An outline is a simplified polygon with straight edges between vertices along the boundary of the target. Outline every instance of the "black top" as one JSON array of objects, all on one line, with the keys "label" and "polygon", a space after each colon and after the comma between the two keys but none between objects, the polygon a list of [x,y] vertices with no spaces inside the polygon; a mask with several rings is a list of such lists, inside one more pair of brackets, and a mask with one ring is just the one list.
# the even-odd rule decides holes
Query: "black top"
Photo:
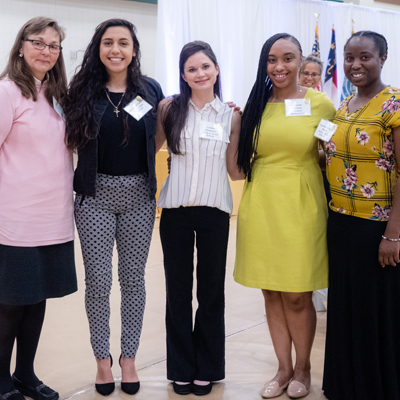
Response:
[{"label": "black top", "polygon": [[[98,173],[100,173],[114,176],[131,175],[148,172],[147,160],[146,137],[146,132],[143,117],[138,121],[123,110],[121,104],[118,108],[119,112],[117,116],[112,105],[107,98],[108,104],[103,116],[100,127],[98,139]],[[122,97],[122,93],[117,93],[109,92],[109,96],[114,105],[118,105]],[[124,121],[128,114],[129,138],[127,143],[123,143],[124,139]]]},{"label": "black top", "polygon": [[[96,197],[96,180],[98,157],[98,135],[104,113],[109,104],[108,100],[105,95],[95,103],[92,112],[92,120],[90,128],[94,138],[78,149],[78,162],[74,178],[74,188],[75,192],[84,196]],[[142,77],[140,81],[140,87],[137,89],[132,97],[140,96],[154,107],[142,117],[145,127],[146,135],[148,176],[149,184],[149,193],[150,199],[153,199],[156,193],[155,156],[155,138],[157,118],[157,108],[159,103],[164,97],[161,87],[154,79],[147,77]]]}]

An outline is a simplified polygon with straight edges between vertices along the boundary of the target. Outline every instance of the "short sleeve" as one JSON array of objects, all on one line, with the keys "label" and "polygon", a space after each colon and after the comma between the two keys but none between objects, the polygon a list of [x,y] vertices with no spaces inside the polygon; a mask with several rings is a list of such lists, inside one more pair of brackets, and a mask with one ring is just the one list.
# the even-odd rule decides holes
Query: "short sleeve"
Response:
[{"label": "short sleeve", "polygon": [[327,96],[325,93],[321,93],[321,98],[319,110],[321,118],[327,120],[332,121],[334,118],[336,113],[336,109],[333,103]]},{"label": "short sleeve", "polygon": [[0,144],[0,148],[6,139],[12,128],[13,123],[14,119],[14,110],[10,96],[6,89],[0,85]]},{"label": "short sleeve", "polygon": [[387,116],[387,126],[392,129],[400,126],[400,89],[397,89],[389,87],[389,92],[393,95],[382,103],[381,112],[383,117]]}]

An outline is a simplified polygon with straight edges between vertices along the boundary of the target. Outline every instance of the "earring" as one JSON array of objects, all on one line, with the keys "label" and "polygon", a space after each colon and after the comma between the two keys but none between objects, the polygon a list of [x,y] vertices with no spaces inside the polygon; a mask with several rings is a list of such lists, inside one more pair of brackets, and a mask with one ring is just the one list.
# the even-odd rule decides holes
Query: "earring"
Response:
[{"label": "earring", "polygon": [[23,53],[20,53],[19,56],[20,57],[22,58],[23,57]]}]

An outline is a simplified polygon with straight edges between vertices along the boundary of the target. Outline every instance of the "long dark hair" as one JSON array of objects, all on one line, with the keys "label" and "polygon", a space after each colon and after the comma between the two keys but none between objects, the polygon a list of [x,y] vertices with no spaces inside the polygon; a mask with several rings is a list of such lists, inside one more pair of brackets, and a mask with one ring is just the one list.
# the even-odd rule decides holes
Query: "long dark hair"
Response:
[{"label": "long dark hair", "polygon": [[[46,17],[36,17],[31,19],[22,26],[18,33],[9,56],[9,60],[7,66],[1,74],[0,79],[7,77],[15,83],[21,91],[22,95],[28,99],[32,97],[33,101],[37,101],[38,94],[35,81],[30,68],[23,57],[19,56],[23,41],[27,39],[30,35],[38,34],[44,31],[48,28],[54,29],[58,35],[61,43],[65,37],[64,29],[54,20]],[[45,97],[50,104],[53,105],[53,96],[60,104],[66,94],[67,86],[67,80],[62,50],[60,50],[59,56],[53,68],[47,72],[46,77]]]},{"label": "long dark hair", "polygon": [[262,48],[260,56],[256,80],[253,86],[242,117],[238,154],[238,163],[239,169],[245,173],[248,181],[251,181],[252,164],[256,153],[258,142],[261,123],[262,115],[272,92],[272,84],[267,74],[267,67],[268,59],[271,48],[276,41],[280,39],[289,39],[298,46],[301,55],[302,49],[300,44],[296,38],[289,34],[285,33],[280,33],[272,36],[266,41]]},{"label": "long dark hair", "polygon": [[[210,45],[207,43],[200,41],[194,41],[186,44],[181,51],[179,61],[179,76],[180,94],[173,96],[171,101],[168,105],[162,122],[168,145],[172,153],[181,155],[180,146],[180,140],[181,134],[186,122],[189,106],[189,101],[192,95],[192,91],[189,85],[183,78],[185,63],[189,57],[199,52],[204,53],[213,63],[217,68],[218,65],[216,57]],[[218,74],[213,89],[215,95],[222,99],[222,96],[220,82],[220,74]]]},{"label": "long dark hair", "polygon": [[[101,61],[99,52],[101,39],[108,28],[113,27],[124,27],[128,29],[131,35],[133,42],[134,51],[136,55],[132,60],[127,69],[126,90],[121,106],[122,108],[131,101],[137,91],[142,88],[142,75],[140,67],[140,46],[136,34],[136,28],[131,22],[121,19],[111,19],[97,25],[94,35],[85,52],[79,72],[77,72],[70,83],[68,95],[63,103],[63,107],[66,118],[66,135],[67,147],[72,150],[82,147],[90,140],[95,138],[96,132],[91,132],[90,128],[93,117],[94,106],[97,101],[105,95],[106,87],[109,77],[105,67]],[[128,121],[129,115],[125,113],[124,120],[124,139],[123,143],[127,143],[129,136]]]}]

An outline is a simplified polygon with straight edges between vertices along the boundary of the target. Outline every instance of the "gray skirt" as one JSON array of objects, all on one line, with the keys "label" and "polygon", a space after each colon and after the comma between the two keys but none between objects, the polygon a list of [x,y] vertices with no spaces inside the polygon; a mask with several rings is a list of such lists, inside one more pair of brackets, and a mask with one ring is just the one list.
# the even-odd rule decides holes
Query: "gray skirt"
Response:
[{"label": "gray skirt", "polygon": [[35,304],[49,298],[53,298],[62,297],[77,291],[77,283],[74,258],[74,242],[70,241],[65,243],[52,245],[33,247],[21,247],[4,245],[0,244],[0,304],[22,305]]}]

